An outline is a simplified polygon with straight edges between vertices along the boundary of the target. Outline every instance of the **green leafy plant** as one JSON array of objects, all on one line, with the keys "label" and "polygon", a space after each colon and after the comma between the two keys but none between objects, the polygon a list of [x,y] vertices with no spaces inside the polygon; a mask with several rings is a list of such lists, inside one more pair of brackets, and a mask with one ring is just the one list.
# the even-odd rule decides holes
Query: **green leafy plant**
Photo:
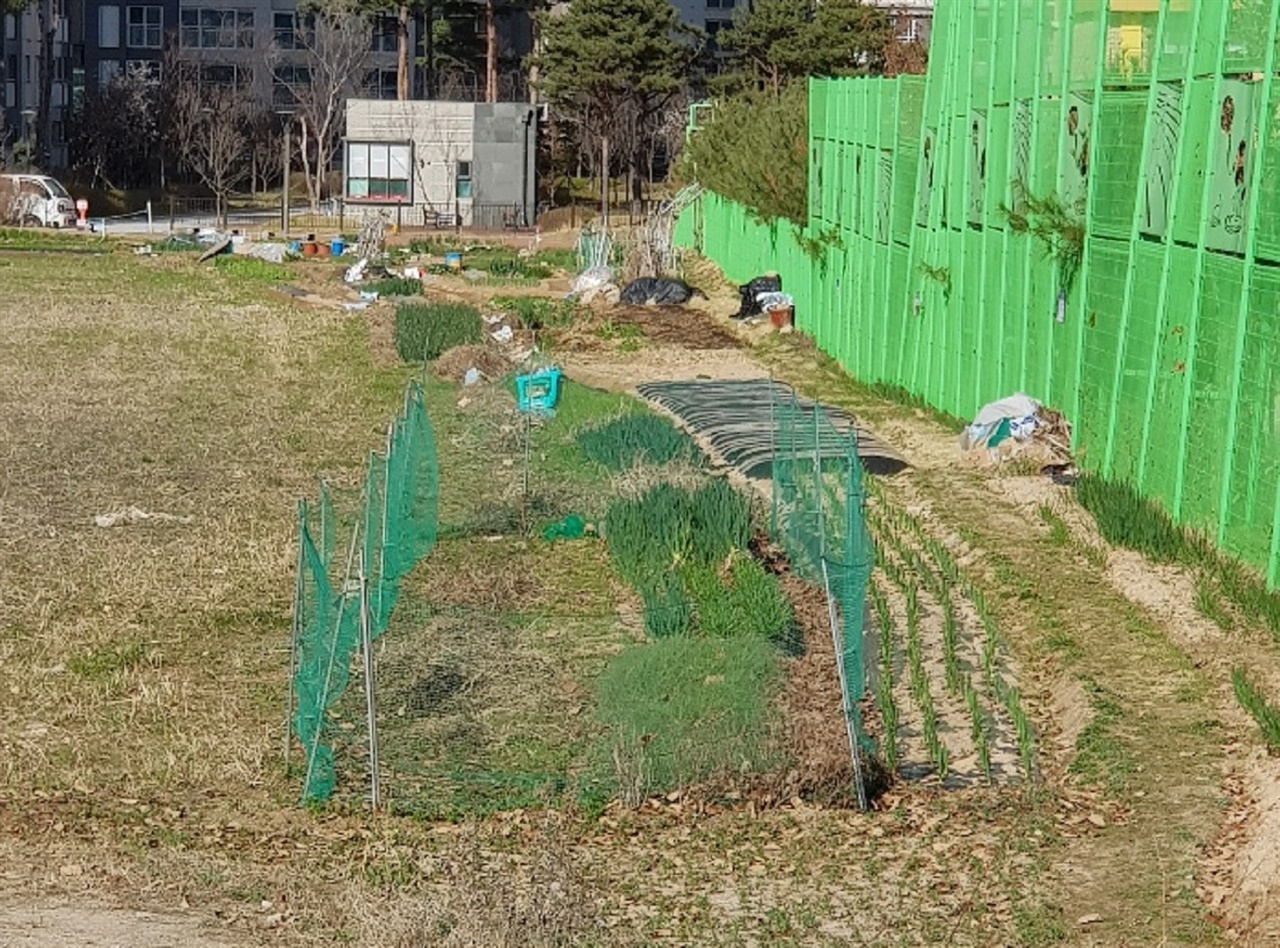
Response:
[{"label": "green leafy plant", "polygon": [[419,280],[391,277],[364,284],[361,289],[379,294],[382,298],[395,297],[420,297],[422,293],[422,284]]},{"label": "green leafy plant", "polygon": [[631,413],[610,420],[598,426],[581,430],[576,437],[579,448],[588,459],[613,471],[624,471],[639,463],[662,465],[678,460],[694,462],[703,456],[691,438],[666,419],[649,413]]},{"label": "green leafy plant", "polygon": [[1235,623],[1230,613],[1224,607],[1220,598],[1219,591],[1209,577],[1201,575],[1196,582],[1194,600],[1195,609],[1199,614],[1212,621],[1224,631],[1229,632],[1234,629]]},{"label": "green leafy plant", "polygon": [[780,765],[784,759],[776,740],[775,704],[769,700],[780,675],[780,656],[768,642],[754,637],[715,639],[692,636],[673,636],[629,647],[610,661],[596,682],[597,716],[604,729],[595,754],[600,770],[612,777],[620,770],[614,759],[614,749],[621,740],[644,760],[644,786],[633,803],[648,792],[666,792],[720,774],[763,772]]},{"label": "green leafy plant", "polygon": [[1005,218],[1010,231],[1021,234],[1029,234],[1041,242],[1047,256],[1055,261],[1058,272],[1059,288],[1070,292],[1083,260],[1085,229],[1083,220],[1085,207],[1083,199],[1070,206],[1053,192],[1038,197],[1031,193],[1025,182],[1015,180],[1012,185],[1014,204],[1012,208],[1001,203],[999,210]]},{"label": "green leafy plant", "polygon": [[655,485],[637,499],[621,498],[611,503],[605,518],[605,533],[610,554],[620,575],[638,588],[642,588],[675,569],[691,566],[709,566],[721,562],[734,550],[746,549],[750,534],[750,501],[722,479],[716,477],[694,491],[667,483]]},{"label": "green leafy plant", "polygon": [[396,309],[394,337],[397,351],[403,361],[411,363],[433,360],[449,349],[461,345],[479,343],[483,338],[483,322],[479,311],[470,305],[457,303],[401,303]]},{"label": "green leafy plant", "polygon": [[286,281],[291,278],[291,272],[288,267],[254,257],[223,254],[214,258],[214,264],[219,272],[240,280],[266,283]]},{"label": "green leafy plant", "polygon": [[1255,720],[1259,727],[1268,751],[1273,754],[1280,753],[1280,712],[1268,702],[1265,695],[1249,678],[1243,668],[1237,668],[1232,670],[1232,682],[1237,701]]},{"label": "green leafy plant", "polygon": [[658,639],[678,635],[684,635],[690,632],[693,620],[693,606],[680,581],[669,576],[641,589],[641,594],[645,631],[652,638]]},{"label": "green leafy plant", "polygon": [[519,319],[524,328],[535,330],[562,327],[572,325],[579,317],[580,309],[573,301],[536,296],[497,296],[490,301],[491,305]]},{"label": "green leafy plant", "polygon": [[920,272],[927,278],[941,285],[944,299],[949,301],[952,289],[952,282],[949,267],[934,267],[921,260],[919,266]]},{"label": "green leafy plant", "polygon": [[1206,547],[1204,542],[1192,537],[1173,523],[1172,519],[1153,502],[1143,497],[1129,484],[1105,480],[1092,474],[1081,474],[1076,483],[1076,496],[1080,503],[1092,514],[1103,537],[1110,544],[1137,550],[1157,562],[1191,562],[1201,557]]}]

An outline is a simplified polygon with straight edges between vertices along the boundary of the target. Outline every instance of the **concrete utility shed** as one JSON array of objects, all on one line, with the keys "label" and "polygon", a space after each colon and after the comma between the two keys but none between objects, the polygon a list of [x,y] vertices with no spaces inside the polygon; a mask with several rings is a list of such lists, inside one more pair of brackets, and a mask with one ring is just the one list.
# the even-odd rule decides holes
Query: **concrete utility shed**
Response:
[{"label": "concrete utility shed", "polygon": [[536,209],[537,107],[522,103],[480,103],[418,100],[402,101],[351,99],[347,104],[343,196],[347,205],[396,207],[404,225],[462,225],[489,229],[533,225]]}]

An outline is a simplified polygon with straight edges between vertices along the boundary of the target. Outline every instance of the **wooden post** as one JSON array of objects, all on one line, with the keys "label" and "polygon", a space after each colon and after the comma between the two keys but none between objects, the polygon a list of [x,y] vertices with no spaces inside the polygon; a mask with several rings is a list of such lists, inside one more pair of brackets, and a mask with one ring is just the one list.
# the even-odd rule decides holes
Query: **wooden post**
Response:
[{"label": "wooden post", "polygon": [[610,177],[609,168],[610,156],[610,145],[608,137],[602,139],[602,232],[607,234],[609,227]]}]

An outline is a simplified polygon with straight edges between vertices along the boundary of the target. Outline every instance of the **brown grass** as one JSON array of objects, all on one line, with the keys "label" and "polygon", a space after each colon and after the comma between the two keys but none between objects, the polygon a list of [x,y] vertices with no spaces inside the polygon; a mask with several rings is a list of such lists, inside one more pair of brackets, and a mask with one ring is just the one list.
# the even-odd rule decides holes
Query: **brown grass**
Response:
[{"label": "brown grass", "polygon": [[[379,446],[409,370],[374,362],[366,317],[275,302],[208,267],[120,255],[75,260],[24,254],[3,270],[0,438],[0,680],[0,902],[55,899],[197,915],[215,934],[239,944],[494,944],[782,944],[877,943],[982,945],[1018,941],[1021,916],[1040,910],[1041,863],[1057,845],[1036,804],[983,790],[940,797],[900,792],[872,817],[797,801],[762,813],[732,799],[700,812],[676,799],[594,816],[571,807],[552,820],[534,808],[458,825],[367,814],[354,794],[316,814],[296,807],[298,782],[279,767],[293,564],[293,503],[323,476],[354,489],[366,452]],[[589,693],[556,688],[633,636],[635,622],[608,615],[609,583],[599,549],[587,541],[533,573],[527,552],[474,538],[454,563],[463,578],[423,570],[410,581],[406,605],[426,588],[458,606],[451,625],[421,640],[387,636],[416,676],[462,656],[491,676],[465,675],[476,718],[529,716],[534,738],[592,727]],[[438,424],[451,517],[480,500],[510,504],[515,495],[517,438],[494,385]],[[91,517],[130,505],[189,519],[98,528]],[[502,606],[507,638],[484,637],[492,604]],[[837,746],[824,717],[825,736],[813,735],[815,761]],[[425,621],[409,607],[393,619],[401,630]],[[507,622],[512,605],[529,610],[521,625]]]}]

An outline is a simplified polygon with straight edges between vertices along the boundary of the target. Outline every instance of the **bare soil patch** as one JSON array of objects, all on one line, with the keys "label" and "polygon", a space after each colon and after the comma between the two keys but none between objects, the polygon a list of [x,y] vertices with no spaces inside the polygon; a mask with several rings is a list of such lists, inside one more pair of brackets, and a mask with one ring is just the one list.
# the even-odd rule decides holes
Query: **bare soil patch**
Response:
[{"label": "bare soil patch", "polygon": [[201,919],[192,915],[146,912],[90,906],[63,899],[9,904],[0,900],[0,943],[9,948],[109,948],[227,948],[244,942],[233,941],[206,931]]},{"label": "bare soil patch", "polygon": [[604,317],[619,326],[635,326],[650,340],[691,350],[743,349],[743,342],[738,335],[705,312],[693,306],[642,306],[619,304],[603,312]]}]

